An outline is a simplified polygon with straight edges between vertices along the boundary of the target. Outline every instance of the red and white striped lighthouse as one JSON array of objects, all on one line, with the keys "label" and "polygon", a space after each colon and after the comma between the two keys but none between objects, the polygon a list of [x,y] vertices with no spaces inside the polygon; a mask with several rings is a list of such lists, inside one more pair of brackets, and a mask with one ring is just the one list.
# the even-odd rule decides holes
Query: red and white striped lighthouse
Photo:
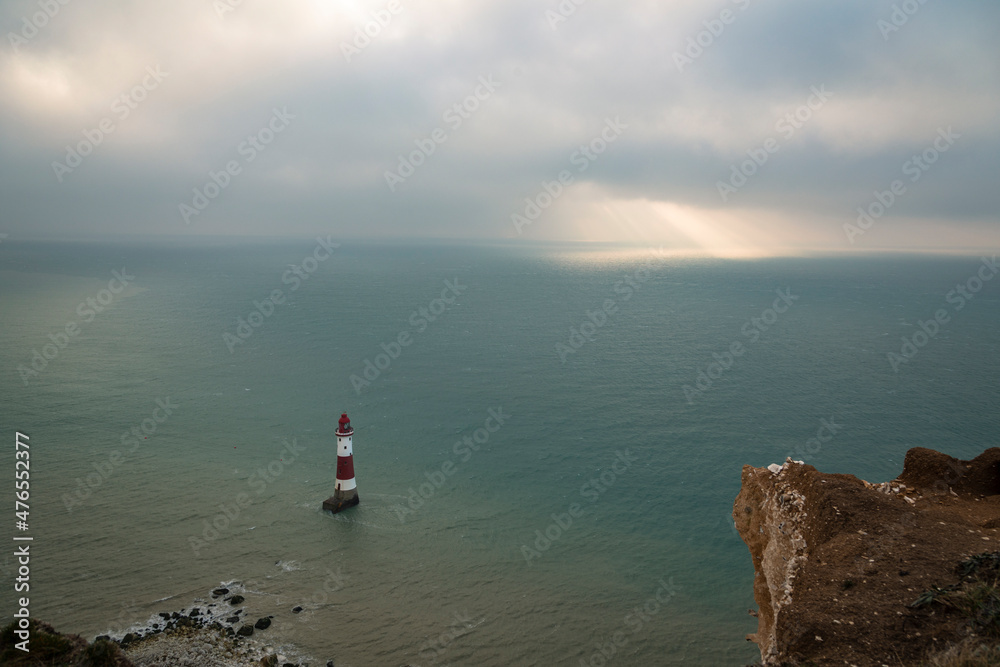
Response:
[{"label": "red and white striped lighthouse", "polygon": [[359,504],[353,462],[353,451],[352,438],[354,432],[346,413],[342,413],[336,433],[337,439],[337,467],[335,493],[323,503],[323,509],[336,513]]}]

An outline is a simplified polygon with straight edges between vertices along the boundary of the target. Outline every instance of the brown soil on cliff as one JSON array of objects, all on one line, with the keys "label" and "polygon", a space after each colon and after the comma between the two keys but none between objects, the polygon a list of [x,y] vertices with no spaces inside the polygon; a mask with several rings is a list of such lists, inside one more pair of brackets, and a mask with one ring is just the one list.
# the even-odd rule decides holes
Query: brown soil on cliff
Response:
[{"label": "brown soil on cliff", "polygon": [[966,618],[940,604],[909,607],[921,594],[935,586],[942,587],[958,583],[957,564],[979,553],[1000,551],[1000,448],[991,448],[969,463],[926,449],[918,448],[908,451],[901,476],[895,481],[874,486],[851,475],[823,474],[810,465],[788,462],[779,469],[744,467],[742,489],[733,507],[738,530],[750,549],[756,571],[755,597],[760,607],[758,633],[747,638],[760,644],[764,664],[815,665],[919,665],[931,655],[967,638],[972,631]]}]

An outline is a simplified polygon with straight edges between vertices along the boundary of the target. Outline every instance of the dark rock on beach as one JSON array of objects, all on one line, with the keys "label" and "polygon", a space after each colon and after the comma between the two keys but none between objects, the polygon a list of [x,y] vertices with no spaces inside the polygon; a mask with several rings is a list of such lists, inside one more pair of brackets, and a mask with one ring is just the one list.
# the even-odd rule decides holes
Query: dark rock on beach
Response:
[{"label": "dark rock on beach", "polygon": [[218,597],[226,595],[230,592],[228,588],[218,588],[212,591],[212,597]]},{"label": "dark rock on beach", "polygon": [[244,597],[239,595],[235,595],[229,599],[229,603],[234,606],[241,604],[245,601]]},{"label": "dark rock on beach", "polygon": [[245,624],[237,631],[237,635],[247,637],[251,636],[254,631],[253,625]]},{"label": "dark rock on beach", "polygon": [[297,606],[292,609],[293,614],[294,613],[299,613],[304,609],[300,606]]},{"label": "dark rock on beach", "polygon": [[257,630],[263,630],[268,628],[271,624],[270,618],[264,617],[257,620],[254,626]]}]

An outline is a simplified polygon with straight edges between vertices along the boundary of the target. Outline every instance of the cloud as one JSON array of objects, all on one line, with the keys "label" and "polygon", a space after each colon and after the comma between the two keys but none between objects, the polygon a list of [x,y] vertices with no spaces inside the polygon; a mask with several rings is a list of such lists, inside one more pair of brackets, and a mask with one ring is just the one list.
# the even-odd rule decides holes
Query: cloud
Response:
[{"label": "cloud", "polygon": [[[914,184],[880,225],[881,242],[900,247],[949,243],[948,227],[955,243],[995,242],[1000,57],[991,29],[1000,20],[1000,8],[991,2],[926,3],[888,34],[878,21],[892,20],[893,2],[849,0],[838,4],[699,1],[582,3],[558,22],[569,3],[529,1],[389,0],[295,0],[279,5],[223,0],[182,0],[163,6],[120,0],[65,4],[28,40],[0,52],[0,199],[5,202],[3,232],[18,236],[129,232],[172,235],[337,233],[343,236],[561,239],[570,240],[665,238],[682,246],[756,255],[829,245],[831,251],[851,249],[840,228],[873,194],[899,177],[905,161],[925,150],[941,127],[953,127],[962,139]],[[618,116],[629,127],[522,236],[509,219],[600,132],[605,120]],[[185,225],[177,207],[232,159],[242,171],[191,225]],[[719,194],[719,183],[770,138],[780,146],[727,201]],[[295,114],[290,126],[249,162],[238,147],[266,127],[275,107]],[[439,128],[448,135],[394,191],[385,177]],[[108,117],[115,127],[61,182],[54,168]],[[0,7],[0,27],[9,42],[39,10],[38,3],[19,0]],[[170,74],[122,119],[112,106],[142,83],[150,66]],[[445,114],[474,94],[482,76],[500,84],[455,126]],[[818,86],[833,94],[788,136],[779,124],[806,104]],[[692,42],[704,44],[696,58],[680,69],[675,55],[687,53]]]}]

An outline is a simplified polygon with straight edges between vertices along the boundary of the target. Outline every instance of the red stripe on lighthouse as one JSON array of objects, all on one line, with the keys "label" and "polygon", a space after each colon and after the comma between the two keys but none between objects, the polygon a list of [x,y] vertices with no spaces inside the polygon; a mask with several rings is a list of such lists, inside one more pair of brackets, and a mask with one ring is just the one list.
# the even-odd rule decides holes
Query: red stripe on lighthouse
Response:
[{"label": "red stripe on lighthouse", "polygon": [[337,479],[345,481],[352,479],[355,477],[353,462],[353,456],[343,457],[338,456],[337,467]]}]

